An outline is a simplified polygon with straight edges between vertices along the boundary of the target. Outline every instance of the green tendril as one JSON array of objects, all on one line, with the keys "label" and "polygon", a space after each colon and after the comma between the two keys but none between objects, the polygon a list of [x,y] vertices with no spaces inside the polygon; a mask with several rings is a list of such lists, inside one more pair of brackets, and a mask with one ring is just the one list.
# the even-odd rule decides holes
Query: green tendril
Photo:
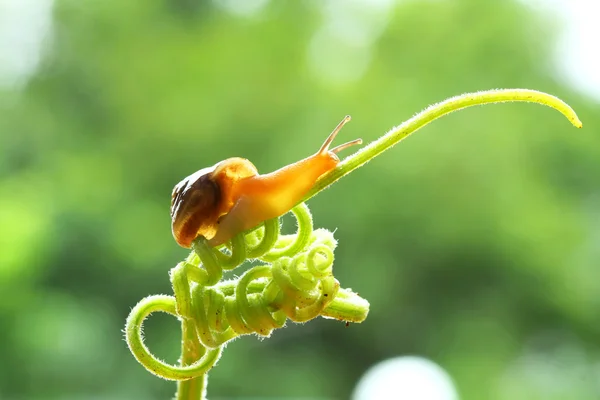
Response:
[{"label": "green tendril", "polygon": [[[320,315],[350,322],[362,322],[368,314],[369,303],[348,291],[335,303],[336,294],[343,291],[333,276],[333,253],[337,243],[332,233],[322,229],[314,230],[310,211],[304,203],[291,210],[297,221],[298,231],[292,235],[281,235],[279,218],[265,222],[264,226],[245,235],[239,233],[223,251],[210,247],[206,239],[199,237],[192,244],[193,253],[169,272],[175,296],[150,296],[143,300],[132,310],[126,325],[127,341],[138,362],[151,372],[165,379],[176,380],[202,379],[217,360],[223,345],[241,335],[252,334],[268,337],[274,329],[283,327],[287,319],[297,322],[305,322]],[[183,353],[189,365],[175,366],[166,364],[154,357],[143,343],[142,322],[154,311],[162,311],[181,318],[184,331]],[[238,278],[222,281],[223,273],[242,264],[250,254],[264,263],[250,268]],[[328,309],[329,304],[337,304],[334,308]]]},{"label": "green tendril", "polygon": [[[337,243],[332,233],[324,229],[313,229],[312,217],[307,206],[302,202],[291,210],[297,221],[297,233],[289,235],[281,235],[279,217],[265,222],[261,226],[236,236],[227,245],[211,248],[205,238],[199,237],[193,241],[191,255],[171,269],[170,276],[174,296],[158,295],[145,297],[131,311],[125,326],[126,341],[136,360],[153,374],[165,379],[178,381],[177,400],[205,399],[207,373],[217,362],[226,343],[241,335],[254,334],[267,337],[276,329],[283,327],[288,319],[294,322],[306,322],[319,316],[349,322],[359,323],[365,320],[369,311],[369,302],[351,290],[342,288],[333,275],[334,253]],[[536,91],[520,89],[481,92],[461,95],[431,106],[341,162],[335,169],[321,177],[303,200],[308,199],[435,119],[466,107],[491,103],[521,101],[538,103],[554,108],[563,114],[577,127],[583,126],[575,113],[569,106],[556,97]],[[144,320],[153,312],[165,312],[178,318],[182,325],[182,355],[179,365],[170,365],[154,356],[144,343],[142,329]],[[258,260],[260,264],[252,266],[239,277],[223,281],[224,272],[235,269],[247,260]]]},{"label": "green tendril", "polygon": [[508,102],[528,102],[540,104],[553,108],[561,113],[577,128],[581,128],[582,124],[575,112],[570,106],[558,98],[549,94],[529,89],[498,89],[464,94],[456,96],[430,106],[405,122],[393,128],[384,135],[341,161],[336,168],[322,176],[304,198],[303,203],[325,189],[344,176],[365,164],[424,126],[441,117],[465,108],[480,105]]},{"label": "green tendril", "polygon": [[298,232],[293,235],[284,235],[280,236],[280,240],[276,242],[273,249],[262,256],[261,259],[265,261],[273,261],[283,257],[288,257],[298,253],[304,248],[305,248],[311,237],[313,229],[313,224],[312,217],[308,208],[303,202],[291,210],[297,220],[298,226]]},{"label": "green tendril", "polygon": [[164,312],[172,315],[176,317],[178,316],[175,310],[175,300],[172,296],[158,295],[153,296],[149,296],[140,301],[132,310],[127,320],[126,327],[126,340],[130,350],[139,363],[143,365],[150,372],[164,379],[171,380],[185,380],[200,376],[208,372],[219,359],[221,352],[221,348],[208,350],[198,361],[191,365],[185,366],[172,366],[160,360],[153,355],[146,346],[143,341],[142,331],[143,321],[151,314],[155,312]]}]

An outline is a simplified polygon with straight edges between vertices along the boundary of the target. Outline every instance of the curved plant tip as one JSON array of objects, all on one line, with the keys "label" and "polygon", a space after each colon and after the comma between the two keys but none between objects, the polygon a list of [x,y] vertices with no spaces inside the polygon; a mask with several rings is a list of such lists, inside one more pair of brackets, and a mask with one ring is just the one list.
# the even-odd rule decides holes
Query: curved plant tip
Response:
[{"label": "curved plant tip", "polygon": [[395,127],[379,138],[341,161],[336,168],[321,177],[305,197],[303,201],[307,200],[328,187],[341,178],[356,169],[362,166],[383,152],[391,148],[396,144],[424,126],[441,117],[456,111],[473,106],[509,102],[528,102],[540,104],[553,108],[561,113],[577,128],[582,128],[582,123],[573,109],[559,98],[543,92],[526,89],[497,89],[464,94],[456,96],[430,106],[405,122]]}]

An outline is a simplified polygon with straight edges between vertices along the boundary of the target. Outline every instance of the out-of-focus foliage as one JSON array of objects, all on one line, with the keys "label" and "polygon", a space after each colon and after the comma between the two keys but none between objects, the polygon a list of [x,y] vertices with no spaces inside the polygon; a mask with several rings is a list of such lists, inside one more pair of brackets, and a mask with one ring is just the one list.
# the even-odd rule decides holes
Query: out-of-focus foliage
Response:
[{"label": "out-of-focus foliage", "polygon": [[[269,171],[311,154],[344,114],[355,117],[340,136],[370,141],[430,103],[458,93],[498,87],[525,87],[553,93],[570,102],[584,122],[584,131],[575,131],[561,115],[544,107],[521,104],[489,106],[459,113],[438,121],[310,201],[316,225],[337,230],[336,276],[372,303],[368,321],[345,329],[343,324],[322,320],[280,330],[268,341],[245,338],[230,345],[210,375],[209,392],[213,398],[251,396],[347,398],[361,374],[375,361],[402,354],[420,354],[437,362],[452,375],[462,399],[520,400],[599,399],[598,370],[600,359],[599,199],[600,163],[600,108],[551,77],[549,52],[556,27],[514,1],[401,1],[386,10],[337,2],[271,2],[255,13],[236,13],[216,3],[189,0],[81,1],[55,0],[54,27],[42,66],[24,88],[0,90],[0,397],[11,399],[163,399],[173,395],[174,385],[151,376],[130,356],[120,333],[130,308],[146,294],[170,292],[167,271],[187,254],[171,237],[168,211],[172,186],[189,173],[231,156],[249,157],[261,171]],[[179,349],[178,323],[169,317],[157,316],[147,322],[148,345],[159,355],[175,363]],[[357,36],[337,47],[336,35]],[[331,72],[337,57],[339,76]]]}]

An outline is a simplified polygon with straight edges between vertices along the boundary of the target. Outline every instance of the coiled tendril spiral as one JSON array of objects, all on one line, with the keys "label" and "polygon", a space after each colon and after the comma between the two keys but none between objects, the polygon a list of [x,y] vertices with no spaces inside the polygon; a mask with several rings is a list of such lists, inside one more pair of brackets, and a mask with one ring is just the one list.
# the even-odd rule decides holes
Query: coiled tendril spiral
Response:
[{"label": "coiled tendril spiral", "polygon": [[[174,380],[186,380],[202,376],[216,364],[225,343],[239,336],[252,333],[268,337],[274,329],[283,327],[287,319],[297,322],[304,322],[320,316],[351,322],[362,322],[368,314],[369,303],[349,289],[342,289],[332,273],[336,241],[331,232],[323,229],[314,230],[311,215],[307,206],[303,203],[291,210],[298,222],[298,231],[291,235],[281,235],[279,218],[266,221],[263,226],[249,233],[237,235],[224,251],[211,248],[202,236],[193,241],[191,254],[169,272],[175,296],[158,295],[146,297],[133,308],[127,320],[125,331],[128,345],[138,362],[151,372],[165,379]],[[184,332],[196,337],[199,347],[193,350],[195,362],[190,365],[178,366],[170,365],[156,358],[143,343],[142,323],[150,314],[159,311],[169,313],[181,319]],[[262,261],[259,265],[252,266],[238,278],[222,281],[224,270],[232,270],[249,259]]]}]

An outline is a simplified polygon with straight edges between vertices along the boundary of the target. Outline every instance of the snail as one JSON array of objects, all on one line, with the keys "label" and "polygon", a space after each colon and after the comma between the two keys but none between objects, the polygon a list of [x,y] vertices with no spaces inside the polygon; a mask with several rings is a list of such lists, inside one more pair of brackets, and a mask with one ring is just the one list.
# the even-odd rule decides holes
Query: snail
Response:
[{"label": "snail", "polygon": [[342,127],[351,119],[347,115],[336,127],[325,141],[317,153],[273,172],[261,175],[249,160],[237,157],[224,160],[211,167],[202,169],[185,178],[175,186],[172,193],[171,208],[172,230],[176,242],[182,247],[190,248],[192,241],[200,235],[206,238],[210,246],[217,246],[227,242],[239,233],[253,228],[265,221],[283,215],[300,202],[321,176],[335,168],[340,161],[337,153],[351,146],[361,144],[363,140],[357,139],[343,144],[329,150],[329,147]]}]

